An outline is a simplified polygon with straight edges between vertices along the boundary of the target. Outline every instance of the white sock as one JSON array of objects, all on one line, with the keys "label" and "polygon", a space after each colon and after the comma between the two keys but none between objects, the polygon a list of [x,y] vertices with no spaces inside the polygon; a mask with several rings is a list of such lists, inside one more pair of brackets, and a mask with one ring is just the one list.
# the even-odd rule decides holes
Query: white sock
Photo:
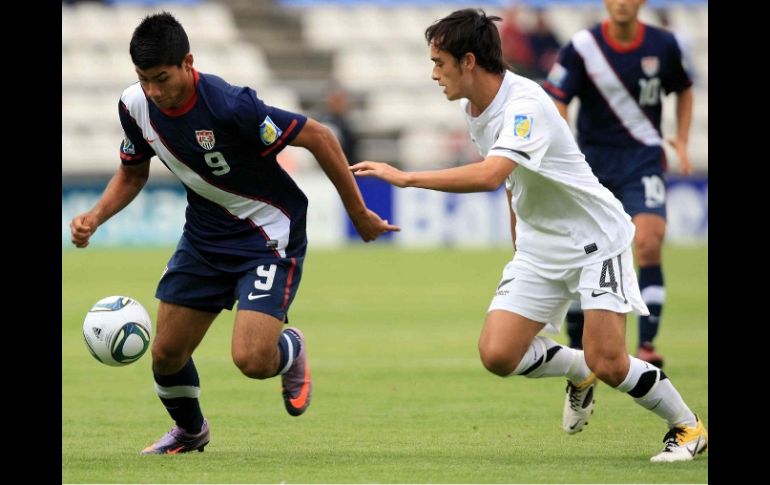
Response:
[{"label": "white sock", "polygon": [[583,351],[570,348],[559,344],[549,338],[542,336],[536,336],[519,364],[511,375],[523,375],[530,378],[565,376],[574,384],[578,384],[586,379],[592,373],[585,362]]},{"label": "white sock", "polygon": [[691,427],[697,426],[696,418],[666,375],[659,368],[630,355],[630,366],[628,374],[624,380],[616,389],[631,395],[635,402],[659,416],[665,420],[669,428],[684,425]]}]

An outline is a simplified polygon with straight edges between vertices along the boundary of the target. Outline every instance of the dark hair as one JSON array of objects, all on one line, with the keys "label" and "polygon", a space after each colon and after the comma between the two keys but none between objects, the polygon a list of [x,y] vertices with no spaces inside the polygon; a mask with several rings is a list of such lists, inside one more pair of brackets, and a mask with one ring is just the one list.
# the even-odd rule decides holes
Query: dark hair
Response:
[{"label": "dark hair", "polygon": [[185,30],[172,14],[164,12],[146,16],[134,31],[130,43],[130,54],[134,65],[141,69],[147,69],[155,67],[171,65],[181,67],[184,58],[190,50],[189,41]]},{"label": "dark hair", "polygon": [[477,64],[489,72],[501,74],[507,70],[503,61],[500,37],[497,27],[493,22],[503,20],[497,16],[487,16],[484,10],[469,8],[456,11],[436,22],[426,29],[425,36],[428,44],[433,43],[436,48],[448,52],[459,61],[468,51],[475,55]]}]

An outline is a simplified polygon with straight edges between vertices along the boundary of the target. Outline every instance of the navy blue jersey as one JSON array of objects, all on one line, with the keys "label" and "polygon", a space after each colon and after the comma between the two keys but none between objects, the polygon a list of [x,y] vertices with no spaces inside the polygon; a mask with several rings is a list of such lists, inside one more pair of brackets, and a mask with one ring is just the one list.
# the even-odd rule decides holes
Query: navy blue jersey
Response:
[{"label": "navy blue jersey", "polygon": [[581,102],[577,122],[578,141],[582,145],[622,147],[662,146],[661,125],[661,93],[680,92],[693,84],[683,65],[682,54],[674,35],[668,31],[640,23],[636,38],[629,46],[621,46],[610,38],[607,32],[609,22],[605,21],[588,30],[579,31],[560,52],[559,59],[550,72],[544,87],[549,94],[558,100],[568,104],[573,97],[578,96]]},{"label": "navy blue jersey", "polygon": [[289,144],[304,126],[306,117],[266,105],[251,88],[232,86],[219,77],[194,71],[196,90],[187,104],[175,110],[162,110],[147,98],[139,82],[123,91],[119,104],[119,113],[125,136],[120,152],[123,164],[139,164],[156,155],[184,184],[188,201],[184,234],[198,250],[256,258],[268,255],[284,258],[304,256],[307,244],[306,229],[307,197],[276,161],[276,155]]}]

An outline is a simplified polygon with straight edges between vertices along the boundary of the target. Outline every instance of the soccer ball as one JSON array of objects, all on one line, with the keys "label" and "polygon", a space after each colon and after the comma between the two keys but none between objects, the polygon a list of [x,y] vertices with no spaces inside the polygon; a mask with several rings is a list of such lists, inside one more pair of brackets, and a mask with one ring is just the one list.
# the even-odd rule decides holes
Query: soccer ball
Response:
[{"label": "soccer ball", "polygon": [[145,353],[149,346],[152,332],[151,320],[146,310],[137,300],[124,296],[109,296],[98,301],[87,314],[83,324],[83,332],[85,343],[90,352],[99,362],[111,366],[122,366],[135,362]]}]

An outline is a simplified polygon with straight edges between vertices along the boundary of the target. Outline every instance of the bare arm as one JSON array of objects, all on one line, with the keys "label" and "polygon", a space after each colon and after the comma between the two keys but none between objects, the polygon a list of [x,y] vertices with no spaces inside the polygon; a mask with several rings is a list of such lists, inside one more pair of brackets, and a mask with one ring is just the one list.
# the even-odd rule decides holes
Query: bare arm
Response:
[{"label": "bare arm", "polygon": [[403,172],[385,163],[366,161],[353,165],[350,169],[359,176],[374,176],[399,187],[415,187],[455,193],[480,192],[496,190],[518,164],[505,157],[491,156],[479,162],[441,170],[414,172]]},{"label": "bare arm", "polygon": [[568,105],[560,101],[554,99],[554,102],[560,114],[564,119],[568,121]]},{"label": "bare arm", "polygon": [[679,159],[679,170],[682,175],[689,175],[693,172],[687,149],[689,138],[689,132],[692,120],[693,100],[693,95],[692,88],[688,88],[677,94],[677,104],[676,108],[677,126],[677,135],[675,139],[667,139],[676,151]]},{"label": "bare arm", "polygon": [[510,217],[510,222],[511,226],[510,227],[513,247],[515,252],[516,248],[516,217],[515,213],[512,208],[511,201],[511,195],[512,195],[510,190],[506,189],[506,193],[507,201],[509,207]]},{"label": "bare arm", "polygon": [[349,170],[347,161],[338,140],[328,128],[309,117],[307,122],[291,144],[308,149],[312,153],[319,164],[336,188],[345,207],[355,227],[363,240],[368,242],[374,240],[384,232],[401,230],[399,228],[384,221],[375,213],[367,208],[354,178]]},{"label": "bare arm", "polygon": [[71,241],[77,248],[84,248],[88,246],[90,238],[100,225],[127,206],[138,194],[144,186],[149,176],[150,160],[135,166],[122,165],[110,180],[102,195],[93,208],[89,211],[73,218],[70,224],[71,232]]}]

